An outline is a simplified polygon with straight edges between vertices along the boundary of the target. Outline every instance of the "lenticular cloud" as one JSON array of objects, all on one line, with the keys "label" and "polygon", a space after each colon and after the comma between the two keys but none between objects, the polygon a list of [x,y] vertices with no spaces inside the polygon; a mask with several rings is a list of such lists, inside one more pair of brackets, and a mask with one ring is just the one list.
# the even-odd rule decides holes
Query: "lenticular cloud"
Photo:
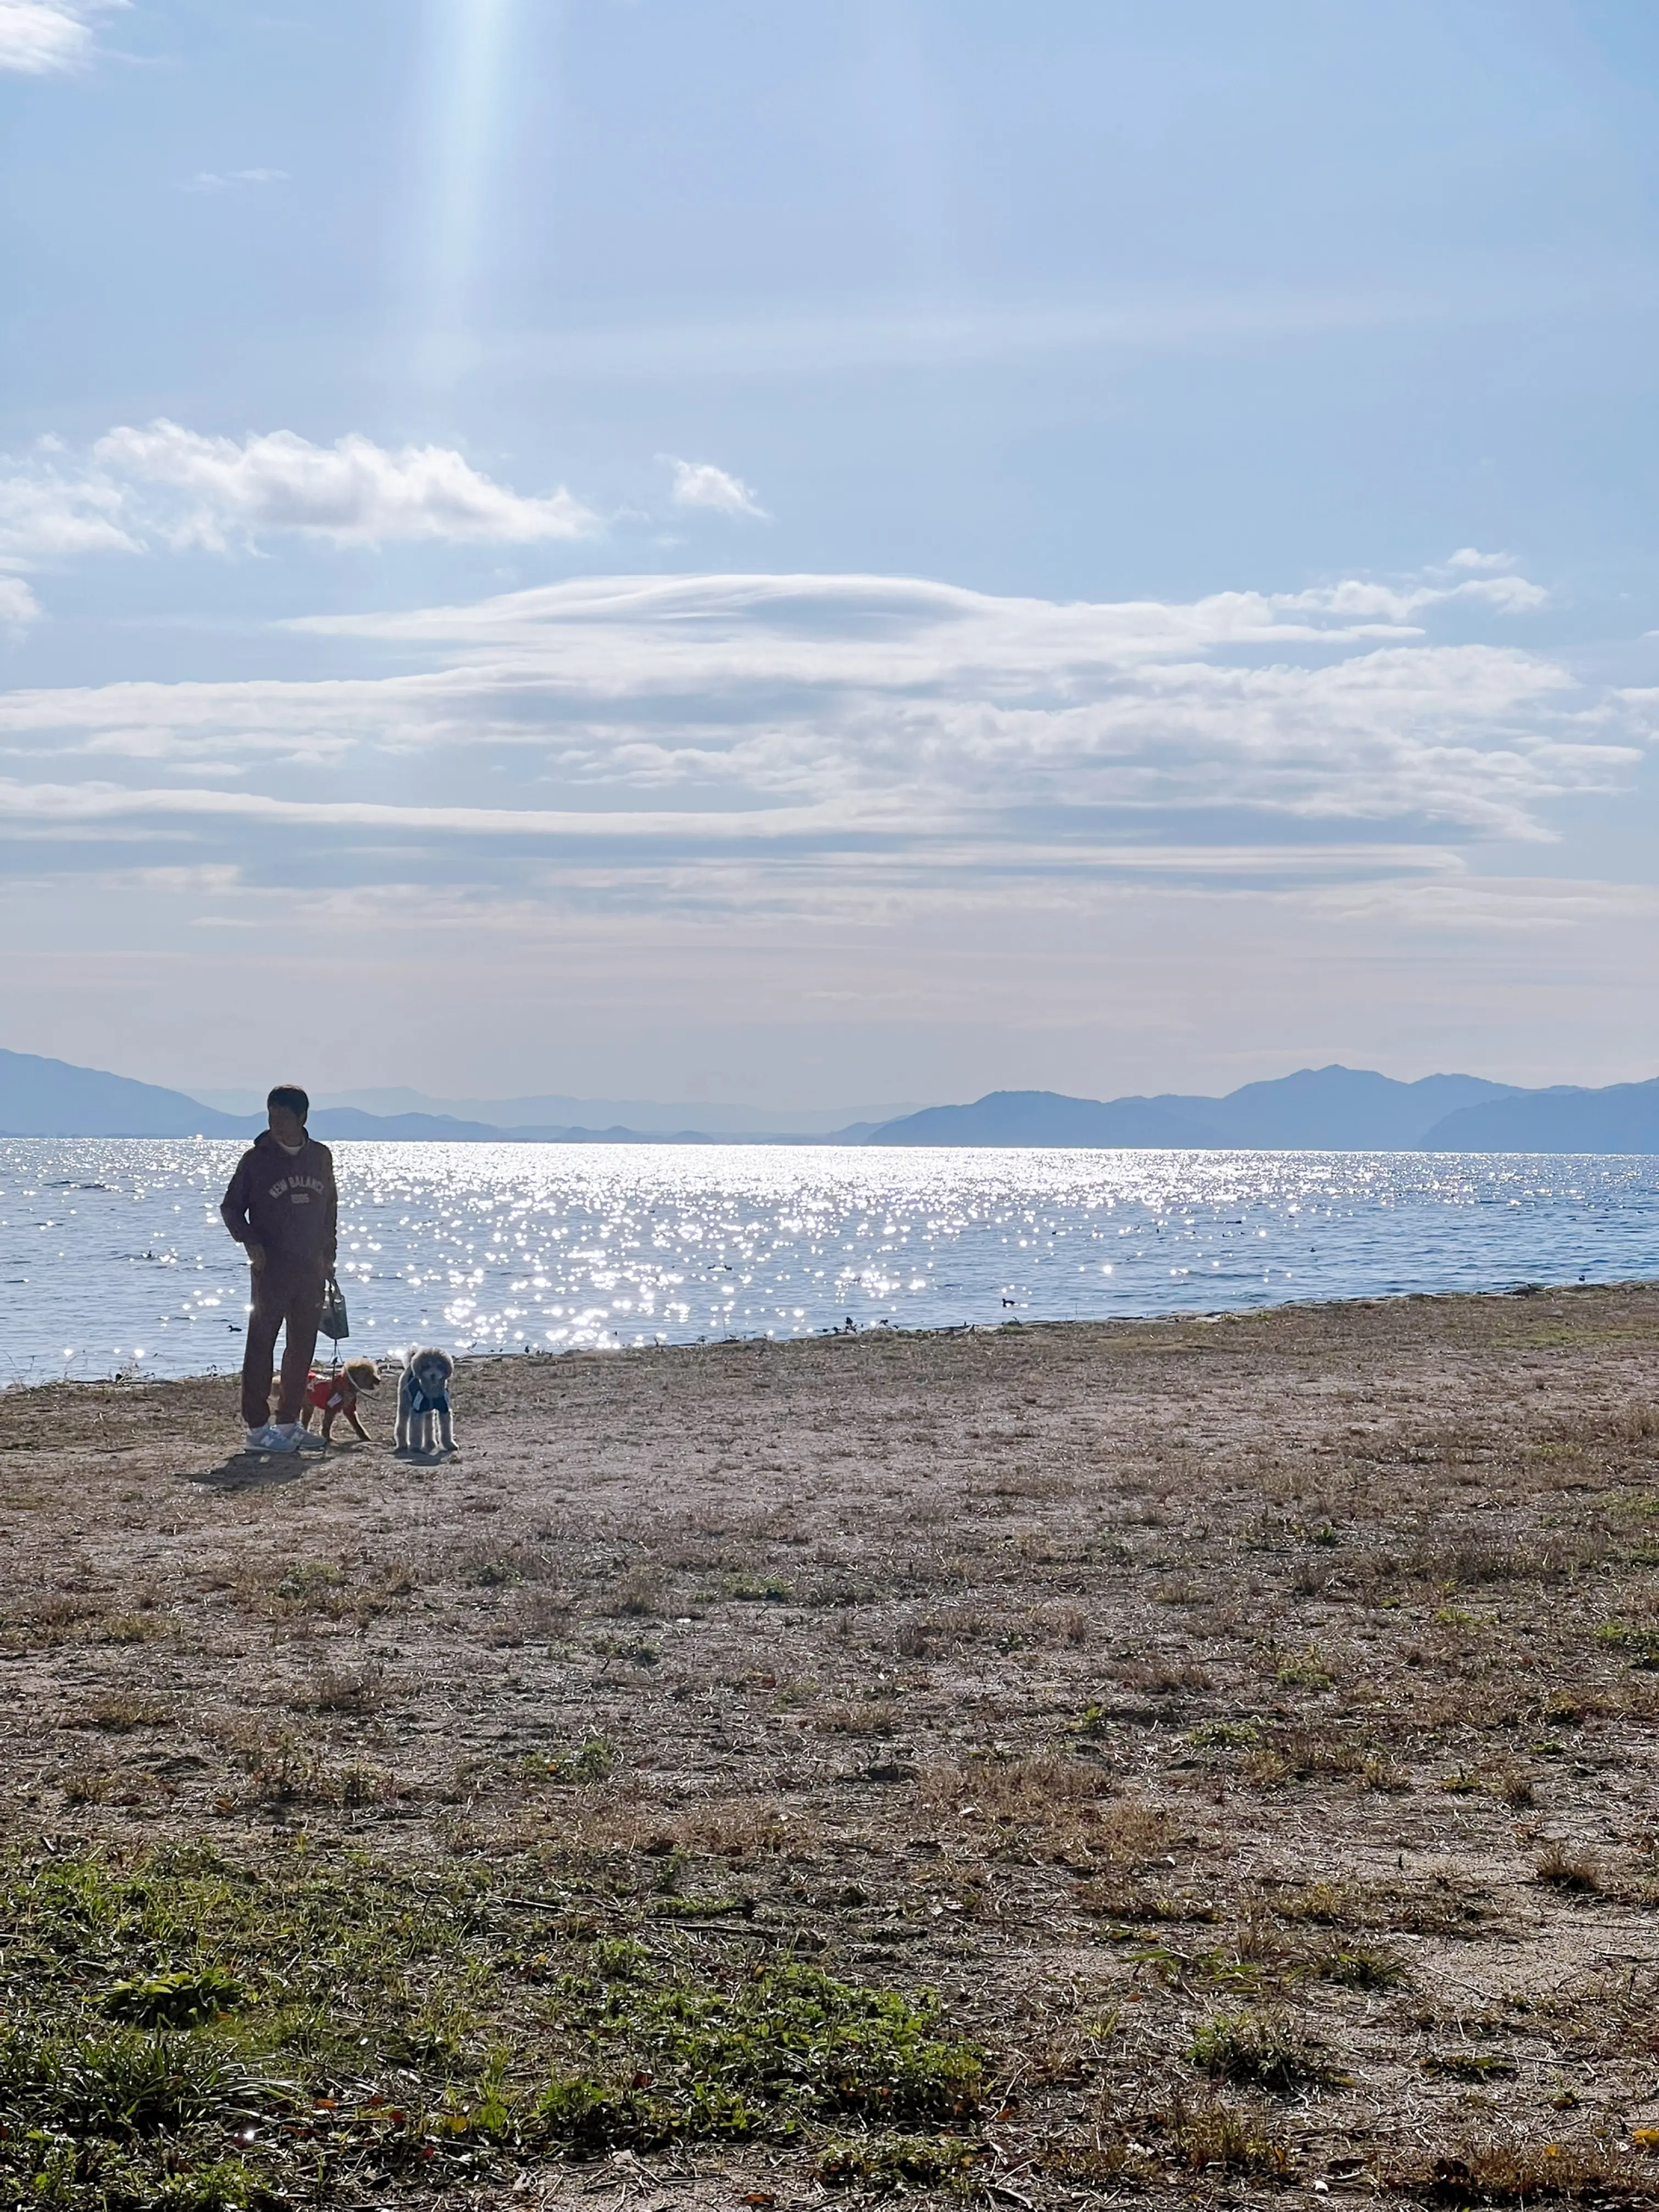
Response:
[{"label": "lenticular cloud", "polygon": [[[398,672],[15,693],[0,702],[0,732],[13,754],[50,757],[51,811],[143,813],[286,820],[258,782],[302,763],[331,772],[307,797],[307,820],[368,831],[430,830],[645,853],[813,844],[854,867],[875,844],[1026,876],[1202,843],[1355,854],[1362,843],[1547,836],[1551,801],[1628,782],[1649,709],[1640,697],[1589,689],[1559,663],[1513,641],[1513,626],[1543,594],[1522,578],[1462,569],[1384,585],[1362,580],[1285,593],[1232,591],[1192,602],[1067,603],[995,597],[925,580],[811,575],[587,578],[467,605],[295,623],[342,651],[416,646],[419,666]],[[420,798],[392,823],[386,781],[418,758]],[[0,812],[31,817],[34,805],[21,777],[0,794]],[[145,764],[143,787],[107,779],[120,760]],[[340,527],[340,509],[307,507],[314,527]],[[235,787],[208,793],[203,770]]]}]

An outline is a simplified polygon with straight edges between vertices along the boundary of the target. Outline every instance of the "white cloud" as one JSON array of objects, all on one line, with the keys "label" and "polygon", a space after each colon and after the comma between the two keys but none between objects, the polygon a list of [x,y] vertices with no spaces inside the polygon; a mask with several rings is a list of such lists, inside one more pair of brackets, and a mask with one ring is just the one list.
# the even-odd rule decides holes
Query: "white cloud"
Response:
[{"label": "white cloud", "polygon": [[277,168],[255,167],[225,173],[198,171],[182,188],[193,192],[221,191],[247,185],[260,185],[290,181],[289,173]]},{"label": "white cloud", "polygon": [[1473,547],[1464,547],[1455,551],[1449,557],[1448,564],[1450,568],[1481,571],[1503,571],[1515,567],[1515,556],[1506,552],[1483,552]]},{"label": "white cloud", "polygon": [[752,680],[866,681],[884,688],[945,680],[1066,684],[1111,667],[1226,649],[1416,640],[1425,633],[1417,617],[1462,600],[1520,613],[1547,599],[1542,588],[1516,577],[1443,586],[1349,580],[1285,594],[1231,590],[1193,602],[1058,602],[988,595],[925,580],[880,575],[756,574],[586,577],[466,605],[388,614],[304,618],[291,627],[330,635],[452,646],[466,653],[552,650],[597,682],[626,655],[631,681],[649,687],[717,682],[740,674]]},{"label": "white cloud", "polygon": [[522,543],[580,537],[595,526],[595,517],[563,489],[544,497],[524,497],[474,470],[458,451],[434,445],[388,449],[356,433],[321,447],[288,430],[236,439],[202,435],[161,418],[145,428],[118,427],[95,442],[93,460],[117,481],[155,486],[189,502],[167,531],[173,541],[222,550],[232,538],[288,530],[348,545],[427,539]]},{"label": "white cloud", "polygon": [[[311,827],[379,829],[441,838],[453,834],[539,839],[685,838],[689,823],[684,814],[630,811],[610,815],[587,811],[415,805],[365,800],[297,799],[251,793],[185,787],[144,789],[97,781],[70,785],[27,784],[0,778],[0,821],[89,822],[137,816],[210,816]],[[783,838],[819,826],[807,810],[738,811],[697,817],[696,832],[712,842]]]},{"label": "white cloud", "polygon": [[480,473],[458,451],[437,446],[384,447],[356,433],[323,447],[286,430],[237,440],[203,435],[162,419],[143,428],[118,426],[77,456],[52,438],[10,459],[0,478],[0,557],[16,563],[94,552],[137,553],[161,547],[225,550],[284,532],[346,546],[418,541],[523,544],[579,538],[597,527],[597,517],[568,490],[526,497]]},{"label": "white cloud", "polygon": [[20,576],[0,573],[0,629],[15,633],[21,632],[40,617],[40,607],[28,585]]},{"label": "white cloud", "polygon": [[660,458],[673,471],[672,497],[677,507],[705,508],[732,515],[769,519],[754,492],[737,477],[711,464],[690,462],[670,454]]},{"label": "white cloud", "polygon": [[[1420,626],[1470,588],[1345,583],[1288,594],[1228,592],[1191,603],[1058,604],[878,576],[592,577],[461,606],[295,624],[334,641],[421,645],[419,672],[308,681],[123,684],[0,697],[0,749],[15,766],[49,760],[59,818],[131,811],[299,823],[375,832],[580,840],[629,858],[677,844],[702,864],[717,848],[840,854],[847,870],[891,868],[896,854],[978,882],[1157,866],[1158,854],[1252,849],[1278,854],[1272,866],[1375,874],[1374,848],[1547,836],[1552,800],[1626,787],[1651,713],[1643,699],[1584,687],[1560,664],[1509,642],[1432,641]],[[261,778],[301,762],[329,768],[330,790],[261,792]],[[146,789],[67,780],[122,758],[147,764]],[[235,791],[173,790],[167,777],[231,777]],[[45,803],[21,775],[6,804],[14,817]]]},{"label": "white cloud", "polygon": [[137,553],[143,549],[123,523],[125,498],[121,487],[100,476],[64,470],[55,462],[55,448],[46,443],[13,473],[0,477],[0,556],[11,560],[53,559],[88,552],[117,551]]},{"label": "white cloud", "polygon": [[108,9],[126,5],[126,0],[0,0],[0,70],[44,76],[70,70],[88,60],[94,49],[93,21]]},{"label": "white cloud", "polygon": [[1592,918],[1628,927],[1650,926],[1659,920],[1659,885],[1603,880],[1479,877],[1451,869],[1439,878],[1318,887],[1310,902],[1318,912],[1335,921],[1376,919],[1389,925],[1443,933],[1455,931],[1505,935],[1562,933]]}]

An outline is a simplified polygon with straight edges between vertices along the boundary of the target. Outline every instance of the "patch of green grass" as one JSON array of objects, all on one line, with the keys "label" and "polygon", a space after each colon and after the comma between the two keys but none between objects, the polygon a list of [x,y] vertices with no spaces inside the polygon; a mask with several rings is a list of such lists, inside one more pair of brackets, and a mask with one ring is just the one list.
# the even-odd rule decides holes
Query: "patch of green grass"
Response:
[{"label": "patch of green grass", "polygon": [[1271,2013],[1218,2013],[1200,2024],[1188,2051],[1190,2063],[1217,2078],[1285,2094],[1308,2086],[1342,2084],[1349,2078],[1334,2068],[1323,2047],[1299,2033],[1287,2020]]},{"label": "patch of green grass", "polygon": [[814,2177],[826,2188],[850,2188],[886,2193],[944,2187],[969,2177],[974,2165],[986,2155],[984,2143],[950,2134],[930,2136],[873,2131],[868,2135],[831,2137],[818,2151],[814,2162]]},{"label": "patch of green grass", "polygon": [[589,1647],[594,1656],[605,1659],[623,1659],[635,1665],[649,1668],[659,1664],[662,1656],[661,1647],[645,1638],[617,1638],[602,1636],[593,1639]]},{"label": "patch of green grass", "polygon": [[653,1900],[649,1911],[652,1917],[685,1921],[752,1916],[755,1909],[754,1899],[744,1896],[690,1897],[667,1893]]},{"label": "patch of green grass", "polygon": [[1261,1735],[1259,1726],[1254,1722],[1230,1722],[1215,1721],[1200,1724],[1186,1733],[1186,1741],[1197,1748],[1247,1748],[1259,1742]]},{"label": "patch of green grass", "polygon": [[1434,2077],[1475,2082],[1512,2077],[1518,2072],[1516,2060],[1498,2052],[1462,2051],[1433,2054],[1423,2060],[1425,2072]]},{"label": "patch of green grass", "polygon": [[615,1769],[616,1752],[609,1739],[602,1735],[587,1739],[572,1752],[550,1755],[532,1754],[525,1759],[520,1771],[526,1780],[587,1784],[606,1780]]},{"label": "patch of green grass", "polygon": [[973,2135],[984,2060],[946,2027],[937,1999],[847,1983],[801,1966],[706,1965],[668,1916],[651,1915],[652,1942],[637,1939],[649,1899],[612,1899],[603,1917],[582,1910],[584,1881],[551,1881],[544,1865],[450,1863],[436,1871],[294,1844],[246,1866],[193,1845],[147,1854],[82,1854],[0,1861],[8,2025],[0,2030],[0,2203],[46,2203],[76,2212],[255,2212],[283,2203],[378,2206],[417,2176],[436,2187],[509,2180],[527,2166],[599,2146],[750,2136],[787,2138],[828,2123],[896,2137]]},{"label": "patch of green grass", "polygon": [[120,2028],[82,2035],[9,2030],[0,2039],[0,2102],[10,2136],[32,2130],[118,2142],[185,2132],[200,2125],[258,2120],[272,2105],[291,2101],[291,2087],[250,2068],[223,2039],[186,2033]]},{"label": "patch of green grass", "polygon": [[639,1979],[650,1971],[653,1955],[645,1945],[630,1938],[605,1939],[595,1944],[592,1955],[592,1972],[609,1981],[625,1981]]},{"label": "patch of green grass", "polygon": [[722,1591],[726,1596],[743,1601],[756,1602],[783,1602],[794,1595],[794,1585],[785,1578],[775,1575],[759,1576],[745,1572],[728,1576],[723,1580]]},{"label": "patch of green grass", "polygon": [[1367,1990],[1385,1990],[1400,1986],[1410,1978],[1407,1966],[1395,1952],[1371,1946],[1332,1944],[1313,1954],[1307,1961],[1307,1971],[1313,1978],[1352,1989]]},{"label": "patch of green grass", "polygon": [[185,1969],[118,1981],[101,1999],[100,2008],[108,2018],[146,2027],[186,2027],[198,2026],[236,2008],[246,1993],[237,1978],[216,1966],[206,1966],[194,1971]]},{"label": "patch of green grass", "polygon": [[661,2143],[679,2137],[791,2136],[805,2120],[852,2115],[896,2129],[972,2121],[978,2109],[984,2059],[977,2048],[942,2033],[937,2002],[847,1984],[811,1966],[786,1966],[753,1972],[729,1990],[675,1981],[569,1984],[592,2062],[586,2069],[555,2077],[537,2109],[551,2132],[579,2145]]},{"label": "patch of green grass", "polygon": [[1610,1619],[1602,1624],[1596,1632],[1596,1640],[1623,1653],[1635,1668],[1648,1669],[1659,1669],[1659,1627],[1644,1627]]}]

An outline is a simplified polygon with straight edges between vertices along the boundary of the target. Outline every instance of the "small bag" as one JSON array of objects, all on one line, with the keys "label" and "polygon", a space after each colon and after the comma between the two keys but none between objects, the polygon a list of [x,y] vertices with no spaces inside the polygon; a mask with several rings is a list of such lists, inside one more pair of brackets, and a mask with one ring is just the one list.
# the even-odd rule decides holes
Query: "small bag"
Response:
[{"label": "small bag", "polygon": [[337,1280],[331,1275],[327,1282],[325,1298],[319,1322],[319,1333],[334,1340],[336,1344],[349,1336],[349,1319],[345,1300]]}]

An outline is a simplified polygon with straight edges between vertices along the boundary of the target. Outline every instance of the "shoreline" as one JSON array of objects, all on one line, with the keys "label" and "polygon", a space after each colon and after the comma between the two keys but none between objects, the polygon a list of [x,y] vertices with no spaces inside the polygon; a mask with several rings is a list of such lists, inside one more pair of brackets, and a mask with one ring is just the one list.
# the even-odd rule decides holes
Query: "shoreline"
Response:
[{"label": "shoreline", "polygon": [[[1387,1309],[1401,1304],[1648,1291],[1659,1287],[1659,1275],[1564,1281],[1526,1280],[1481,1289],[1415,1290],[1278,1300],[1249,1305],[1195,1308],[1169,1312],[1058,1316],[941,1324],[863,1323],[852,1331],[830,1327],[787,1337],[769,1332],[599,1346],[461,1351],[454,1353],[458,1370],[486,1364],[543,1364],[583,1358],[616,1359],[671,1352],[710,1351],[730,1346],[768,1346],[776,1348],[862,1338],[927,1341],[1036,1330],[1137,1328],[1243,1321],[1279,1313],[1321,1312],[1334,1309]],[[164,1376],[137,1370],[86,1377],[64,1373],[37,1381],[0,1379],[0,1398],[40,1390],[116,1387],[131,1389],[237,1380],[240,1371],[240,1358],[233,1364]],[[401,1356],[402,1347],[390,1346],[367,1354],[385,1369]],[[343,1339],[340,1360],[364,1352],[360,1341]],[[331,1356],[325,1340],[320,1339],[313,1365],[326,1365]]]},{"label": "shoreline", "polygon": [[[19,2030],[87,2033],[106,1982],[207,1960],[252,1993],[216,2029],[353,2119],[290,2149],[282,2124],[240,2157],[286,2190],[321,2156],[336,2203],[381,2204],[414,2160],[481,2206],[585,2202],[595,2158],[645,2205],[806,2204],[823,2185],[1012,2192],[1042,2212],[1127,2191],[1151,2204],[1281,2203],[1286,2182],[1405,2207],[1458,2185],[1499,2203],[1572,2188],[1637,2203],[1659,2192],[1659,1284],[1318,1302],[1239,1312],[476,1358],[456,1378],[457,1462],[410,1466],[377,1442],[295,1462],[242,1459],[229,1378],[40,1386],[0,1394],[0,1533],[9,1570],[0,1609],[0,1873],[11,1923],[32,1929],[43,1880],[147,1884],[154,1926],[196,1928],[179,1954],[117,1912],[96,1961],[44,1948]],[[699,2017],[809,1985],[836,2019],[880,1990],[916,2012],[908,2117],[754,2101],[748,2133],[712,2132],[696,2081],[731,2080],[736,2046],[666,2043],[654,1990]],[[293,1929],[301,1899],[339,2038],[306,2043],[276,1990],[311,1987]],[[591,2085],[586,2121],[548,2091],[549,2073]],[[510,2120],[478,2120],[494,2050]],[[378,1439],[392,1425],[386,1390],[363,1413]]]}]

